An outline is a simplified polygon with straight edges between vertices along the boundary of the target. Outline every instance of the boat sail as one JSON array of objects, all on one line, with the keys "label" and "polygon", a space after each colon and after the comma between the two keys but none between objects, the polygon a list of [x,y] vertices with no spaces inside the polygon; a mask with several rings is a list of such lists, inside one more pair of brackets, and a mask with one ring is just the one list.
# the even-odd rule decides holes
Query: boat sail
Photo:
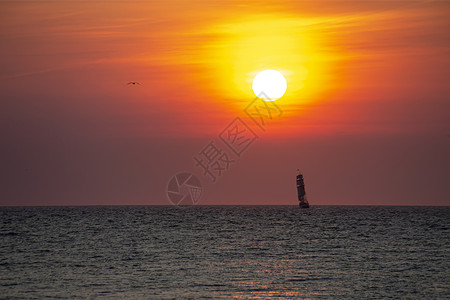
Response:
[{"label": "boat sail", "polygon": [[297,185],[298,199],[300,208],[309,208],[309,205],[308,201],[306,197],[305,187],[304,183],[303,176],[300,172],[298,168],[297,170],[298,174],[297,173],[296,180]]}]

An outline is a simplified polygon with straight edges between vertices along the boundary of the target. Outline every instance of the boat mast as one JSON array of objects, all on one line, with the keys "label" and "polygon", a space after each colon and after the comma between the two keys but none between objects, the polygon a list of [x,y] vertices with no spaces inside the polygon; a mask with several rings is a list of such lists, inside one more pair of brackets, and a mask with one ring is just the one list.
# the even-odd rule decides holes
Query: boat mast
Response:
[{"label": "boat mast", "polygon": [[300,172],[298,168],[297,170],[297,174],[296,178],[298,197],[299,205],[302,207],[306,208],[309,207],[309,204],[306,198],[306,194],[305,187],[304,183],[303,176]]},{"label": "boat mast", "polygon": [[299,202],[303,202],[304,200],[304,199],[305,194],[306,196],[304,183],[303,176],[300,172],[299,169],[297,169],[297,173],[296,180],[297,184],[298,198]]}]

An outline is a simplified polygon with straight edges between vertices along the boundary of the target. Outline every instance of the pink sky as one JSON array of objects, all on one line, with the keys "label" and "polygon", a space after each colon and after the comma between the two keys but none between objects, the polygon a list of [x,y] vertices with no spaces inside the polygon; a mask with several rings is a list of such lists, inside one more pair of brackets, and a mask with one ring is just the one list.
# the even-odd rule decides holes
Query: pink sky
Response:
[{"label": "pink sky", "polygon": [[[139,205],[170,204],[166,196],[167,181],[179,171],[195,172],[205,189],[199,204],[296,204],[295,174],[298,167],[303,171],[310,204],[327,205],[450,205],[450,70],[450,3],[443,1],[252,1],[244,5],[237,1],[42,1],[6,1],[0,3],[0,103],[2,175],[0,205]],[[193,158],[238,115],[260,136],[215,184],[194,164]],[[251,78],[262,69],[278,69],[288,78],[287,94],[276,102],[284,113],[261,132],[242,111],[252,101]],[[139,81],[139,86],[126,85],[130,81]]]}]

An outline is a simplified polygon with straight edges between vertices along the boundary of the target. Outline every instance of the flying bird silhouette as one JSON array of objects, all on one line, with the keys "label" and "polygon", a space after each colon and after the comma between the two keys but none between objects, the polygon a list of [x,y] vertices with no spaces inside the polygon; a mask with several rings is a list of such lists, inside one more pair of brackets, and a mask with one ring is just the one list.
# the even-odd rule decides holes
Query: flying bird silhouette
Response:
[{"label": "flying bird silhouette", "polygon": [[128,82],[127,85],[131,85],[129,84],[136,85],[136,84],[139,85],[141,84],[138,82]]}]

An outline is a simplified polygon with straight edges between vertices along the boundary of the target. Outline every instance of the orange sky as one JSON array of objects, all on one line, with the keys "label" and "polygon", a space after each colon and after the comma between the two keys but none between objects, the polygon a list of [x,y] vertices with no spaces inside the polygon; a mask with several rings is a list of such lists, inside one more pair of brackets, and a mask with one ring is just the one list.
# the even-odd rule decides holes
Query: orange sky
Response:
[{"label": "orange sky", "polygon": [[[440,1],[251,1],[244,4],[237,1],[4,1],[0,3],[0,119],[3,125],[5,169],[7,197],[0,204],[167,204],[164,194],[165,183],[174,172],[187,169],[193,172],[202,172],[193,166],[191,158],[210,140],[215,138],[235,116],[244,116],[243,110],[254,97],[250,86],[257,71],[275,69],[283,73],[289,83],[285,96],[277,101],[284,114],[271,123],[248,154],[237,163],[220,182],[207,188],[203,204],[295,204],[295,189],[290,190],[293,171],[299,167],[304,171],[312,202],[319,204],[373,204],[450,205],[450,190],[446,183],[449,177],[450,91],[450,39],[449,2]],[[386,177],[377,195],[370,190],[373,182],[381,174]],[[254,155],[266,162],[270,156],[281,158],[268,167],[255,160]],[[335,188],[341,188],[351,196],[335,196]],[[258,183],[272,186],[270,191],[260,191]],[[125,85],[130,81],[139,81],[139,86]],[[244,181],[250,177],[259,178],[255,183]],[[249,199],[250,195],[261,195],[260,199]],[[424,176],[410,174],[416,170]]]}]

